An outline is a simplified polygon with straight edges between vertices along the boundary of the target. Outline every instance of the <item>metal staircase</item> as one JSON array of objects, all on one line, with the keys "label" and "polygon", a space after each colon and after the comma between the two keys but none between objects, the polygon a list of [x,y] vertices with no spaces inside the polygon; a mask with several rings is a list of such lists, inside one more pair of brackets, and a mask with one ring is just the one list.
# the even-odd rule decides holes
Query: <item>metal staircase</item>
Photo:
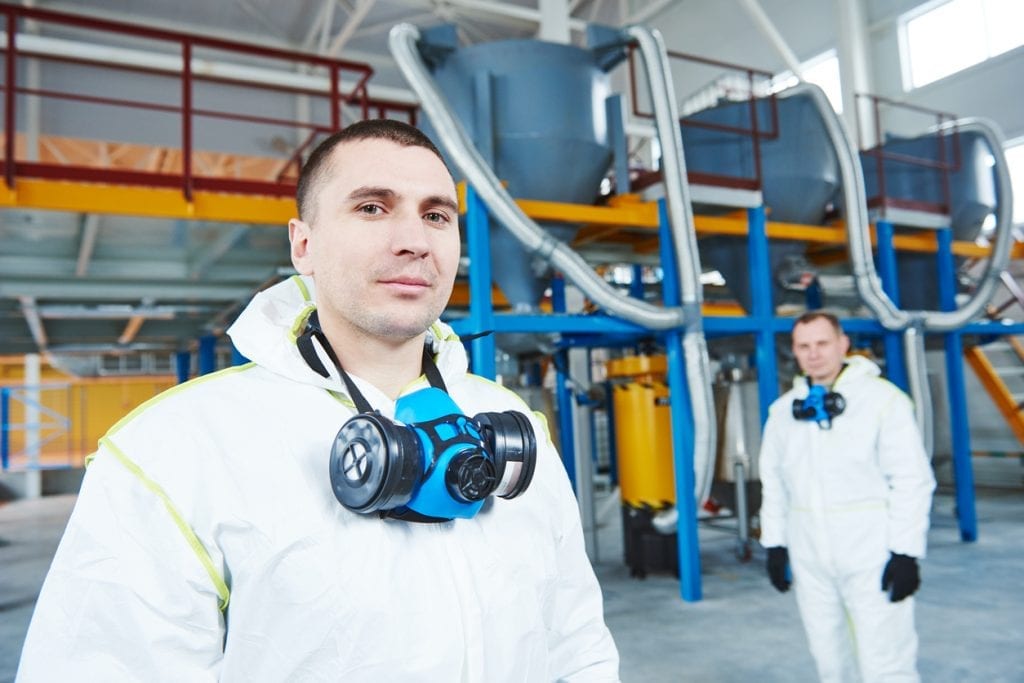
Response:
[{"label": "metal staircase", "polygon": [[[964,349],[964,356],[995,405],[1019,441],[1024,446],[1024,343],[1018,337],[1007,335],[990,344],[969,346]],[[1011,273],[1004,271],[1001,275],[1001,283],[1011,296],[999,306],[989,306],[987,316],[991,319],[998,319],[1004,311],[1016,305],[1024,308],[1024,290]]]}]

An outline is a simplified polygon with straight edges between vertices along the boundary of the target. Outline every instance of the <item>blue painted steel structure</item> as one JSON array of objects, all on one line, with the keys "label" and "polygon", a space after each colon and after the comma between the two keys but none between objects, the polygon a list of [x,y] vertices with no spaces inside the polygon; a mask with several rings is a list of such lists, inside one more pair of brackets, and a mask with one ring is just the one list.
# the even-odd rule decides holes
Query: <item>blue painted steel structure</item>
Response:
[{"label": "blue painted steel structure", "polygon": [[[456,332],[465,336],[485,331],[560,333],[563,349],[572,346],[612,347],[630,345],[644,338],[659,337],[668,349],[668,379],[673,430],[674,461],[680,518],[678,529],[681,597],[689,602],[702,599],[693,474],[693,425],[681,341],[684,329],[656,332],[608,315],[566,315],[561,279],[556,278],[552,284],[554,314],[495,314],[491,298],[489,220],[484,205],[469,187],[466,218],[468,249],[472,264],[469,277],[471,297],[469,317],[450,321]],[[753,334],[755,344],[754,359],[758,372],[758,387],[763,425],[769,404],[778,396],[775,335],[789,333],[794,319],[774,316],[768,243],[764,206],[748,210],[748,252],[752,302],[750,316],[705,317],[701,323],[708,338]],[[957,501],[962,539],[968,542],[977,538],[961,341],[963,334],[999,335],[1024,334],[1024,324],[1007,325],[994,322],[972,322],[955,332],[945,334],[948,385],[953,435]],[[572,406],[575,399],[565,375],[565,358],[557,365],[557,391],[563,459],[573,485],[577,484],[573,456]],[[873,319],[847,318],[840,320],[846,333],[885,338],[888,370],[907,373],[899,333],[891,333]],[[955,264],[951,250],[952,232],[944,230],[938,232],[937,272],[944,306],[953,307]],[[679,285],[674,276],[675,257],[664,207],[660,209],[661,256],[664,268],[663,295],[666,305],[679,302]],[[879,269],[884,283],[895,283],[896,263],[892,224],[877,225]],[[472,340],[472,366],[475,373],[494,378],[494,336],[488,335]],[[886,290],[898,298],[896,288]]]},{"label": "blue painted steel structure", "polygon": [[[944,334],[946,369],[952,440],[954,472],[958,522],[962,541],[975,542],[978,535],[974,493],[973,466],[971,455],[963,359],[962,332],[956,331]],[[957,306],[955,299],[955,264],[951,248],[953,232],[950,228],[938,232],[938,281],[940,302],[943,310],[955,310]]]},{"label": "blue painted steel structure", "polygon": [[214,372],[216,369],[215,349],[216,350],[217,337],[213,335],[205,335],[199,338],[198,353],[198,365],[197,374],[201,376],[207,374]]},{"label": "blue painted steel structure", "polygon": [[760,419],[762,427],[767,419],[769,406],[778,395],[778,384],[776,360],[774,309],[772,298],[773,287],[766,227],[766,212],[764,206],[748,209],[748,250],[751,296],[751,321],[755,335],[755,345],[754,362],[757,369]]},{"label": "blue painted steel structure", "polygon": [[9,468],[10,446],[10,390],[5,387],[0,389],[0,469],[5,471]]},{"label": "blue painted steel structure", "polygon": [[[687,387],[685,359],[683,352],[683,330],[673,329],[665,332],[662,337],[666,350],[672,438],[677,517],[677,547],[681,598],[687,601],[698,601],[702,599],[702,584],[700,572],[699,543],[697,530],[694,469],[694,430],[692,408]],[[673,274],[678,273],[675,245],[671,235],[665,201],[659,201],[659,233],[660,255],[664,274],[662,295],[665,306],[679,306],[682,300],[680,286]]]},{"label": "blue painted steel structure", "polygon": [[180,384],[188,381],[190,376],[191,356],[190,351],[179,351],[175,353],[176,378],[178,383]]},{"label": "blue painted steel structure", "polygon": [[[878,247],[876,259],[883,290],[898,308],[900,304],[899,283],[899,275],[896,252],[893,247],[894,225],[886,221],[879,221],[876,225]],[[909,392],[909,383],[905,358],[902,347],[902,332],[894,331],[886,331],[883,336],[886,362],[886,372],[888,379],[898,386],[905,392]]]}]

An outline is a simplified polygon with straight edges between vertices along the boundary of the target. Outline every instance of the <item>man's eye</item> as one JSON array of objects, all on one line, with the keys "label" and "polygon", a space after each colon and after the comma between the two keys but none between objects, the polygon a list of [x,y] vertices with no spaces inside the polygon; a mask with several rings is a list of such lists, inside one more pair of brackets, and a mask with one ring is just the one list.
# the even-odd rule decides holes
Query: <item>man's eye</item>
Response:
[{"label": "man's eye", "polygon": [[382,209],[378,205],[372,204],[368,204],[362,206],[358,208],[358,211],[370,215],[376,215],[381,213]]},{"label": "man's eye", "polygon": [[446,214],[439,212],[428,212],[424,215],[424,219],[432,223],[445,223],[449,220]]}]

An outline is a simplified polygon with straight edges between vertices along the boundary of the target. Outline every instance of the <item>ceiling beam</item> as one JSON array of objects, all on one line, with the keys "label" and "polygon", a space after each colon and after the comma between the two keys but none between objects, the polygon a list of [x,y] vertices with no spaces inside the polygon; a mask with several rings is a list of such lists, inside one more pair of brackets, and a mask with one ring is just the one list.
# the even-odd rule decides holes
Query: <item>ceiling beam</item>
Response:
[{"label": "ceiling beam", "polygon": [[172,301],[185,300],[215,302],[231,301],[251,295],[251,287],[244,285],[183,282],[141,281],[86,281],[71,279],[41,281],[28,278],[4,278],[0,283],[0,298],[20,299],[25,296],[34,299],[52,299],[60,301],[87,301],[122,302],[128,299],[151,298],[155,300]]},{"label": "ceiling beam", "polygon": [[333,22],[334,10],[336,4],[336,0],[323,0],[320,10],[308,29],[305,37],[299,46],[304,50],[309,50],[313,48],[314,42],[318,44],[317,52],[322,54],[326,48],[327,40],[331,26]]},{"label": "ceiling beam", "polygon": [[19,296],[22,314],[28,326],[32,336],[40,352],[46,352],[48,344],[48,338],[41,318],[38,311],[35,298],[28,296]]},{"label": "ceiling beam", "polygon": [[146,319],[144,316],[139,315],[130,317],[122,333],[118,339],[118,344],[123,345],[129,344],[134,340]]},{"label": "ceiling beam", "polygon": [[261,26],[271,34],[283,40],[287,40],[287,37],[279,26],[257,7],[253,6],[250,0],[235,0],[235,4],[257,21]]},{"label": "ceiling beam", "polygon": [[170,320],[181,314],[202,314],[211,311],[214,307],[195,305],[160,305],[146,304],[138,306],[127,304],[77,305],[50,304],[36,306],[41,319],[104,320],[123,320],[138,317],[147,319]]},{"label": "ceiling beam", "polygon": [[333,57],[338,56],[344,46],[352,36],[375,4],[377,0],[361,0],[349,17],[345,24],[332,41],[328,49],[326,54]]},{"label": "ceiling beam", "polygon": [[[540,11],[518,5],[490,0],[444,0],[443,5],[465,15],[484,15],[489,17],[516,20],[519,24],[526,22],[535,25],[539,25],[542,17]],[[584,31],[586,27],[586,22],[575,18],[568,18],[569,29],[580,31]]]},{"label": "ceiling beam", "polygon": [[651,0],[647,5],[631,14],[628,19],[627,24],[638,24],[646,22],[669,7],[670,5],[674,4],[679,0]]},{"label": "ceiling beam", "polygon": [[83,215],[81,223],[79,248],[75,271],[76,277],[82,277],[87,274],[99,232],[100,222],[100,215],[90,213]]},{"label": "ceiling beam", "polygon": [[250,232],[251,227],[247,225],[235,226],[219,235],[212,244],[205,248],[192,265],[189,274],[189,279],[194,280],[200,279],[206,275],[211,267],[242,240]]}]

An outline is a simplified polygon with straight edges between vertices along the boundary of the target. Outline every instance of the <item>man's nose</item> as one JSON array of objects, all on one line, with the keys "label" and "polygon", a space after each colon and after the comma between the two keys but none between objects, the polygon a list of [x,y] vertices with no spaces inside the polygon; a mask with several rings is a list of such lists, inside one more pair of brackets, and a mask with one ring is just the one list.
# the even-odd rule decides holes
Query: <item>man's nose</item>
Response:
[{"label": "man's nose", "polygon": [[428,253],[430,248],[427,236],[428,227],[417,213],[408,213],[397,216],[392,228],[392,251],[397,254],[408,253],[417,256],[422,256]]}]

